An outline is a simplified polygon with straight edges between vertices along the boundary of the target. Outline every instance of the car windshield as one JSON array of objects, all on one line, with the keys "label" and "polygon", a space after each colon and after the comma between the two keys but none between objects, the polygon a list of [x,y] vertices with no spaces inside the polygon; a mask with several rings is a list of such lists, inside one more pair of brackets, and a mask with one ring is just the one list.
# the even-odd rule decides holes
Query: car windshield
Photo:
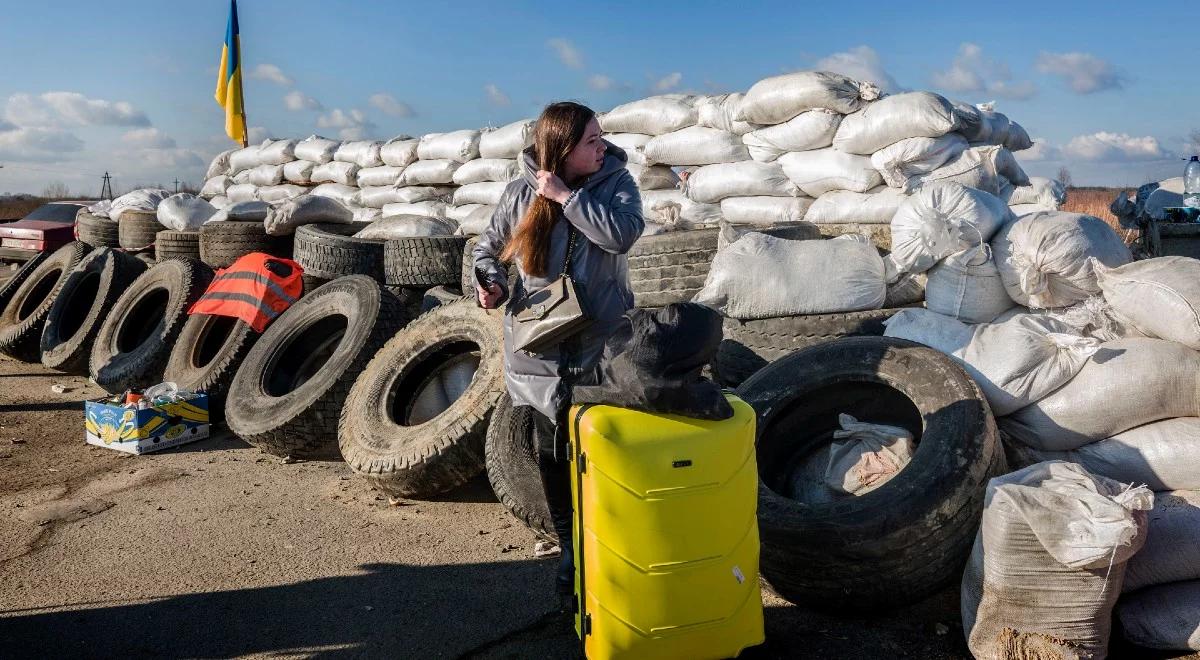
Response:
[{"label": "car windshield", "polygon": [[24,219],[56,222],[73,223],[80,206],[72,204],[53,203],[44,205],[35,210]]}]

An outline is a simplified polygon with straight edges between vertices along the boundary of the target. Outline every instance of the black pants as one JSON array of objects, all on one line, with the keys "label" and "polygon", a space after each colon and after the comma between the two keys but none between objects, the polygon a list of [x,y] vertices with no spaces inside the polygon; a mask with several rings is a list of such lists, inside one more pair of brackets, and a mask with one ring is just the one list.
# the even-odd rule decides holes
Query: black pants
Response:
[{"label": "black pants", "polygon": [[574,593],[574,572],[572,539],[573,509],[571,494],[569,450],[564,411],[559,420],[554,420],[531,408],[533,423],[533,432],[537,454],[538,466],[553,528],[558,538],[562,554],[556,577],[556,591],[564,598]]}]

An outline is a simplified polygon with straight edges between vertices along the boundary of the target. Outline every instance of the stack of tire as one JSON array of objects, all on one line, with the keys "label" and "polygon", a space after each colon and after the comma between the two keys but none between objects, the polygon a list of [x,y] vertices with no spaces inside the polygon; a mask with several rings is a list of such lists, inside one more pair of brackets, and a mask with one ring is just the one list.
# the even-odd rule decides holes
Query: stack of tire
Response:
[{"label": "stack of tire", "polygon": [[205,223],[199,231],[197,239],[199,260],[214,269],[227,268],[241,257],[253,252],[261,252],[283,258],[291,258],[293,254],[293,236],[269,236],[262,221],[229,221]]}]

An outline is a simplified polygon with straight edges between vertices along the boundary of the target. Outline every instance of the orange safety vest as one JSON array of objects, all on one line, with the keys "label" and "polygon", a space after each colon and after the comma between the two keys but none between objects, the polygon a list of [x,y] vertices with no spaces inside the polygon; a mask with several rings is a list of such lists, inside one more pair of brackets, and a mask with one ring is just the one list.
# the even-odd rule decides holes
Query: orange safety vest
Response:
[{"label": "orange safety vest", "polygon": [[301,276],[303,269],[297,262],[272,256],[265,253],[255,252],[241,257],[228,268],[219,270],[207,290],[191,308],[188,314],[207,314],[235,317],[246,322],[257,332],[261,333],[267,325],[300,298],[303,288]]}]

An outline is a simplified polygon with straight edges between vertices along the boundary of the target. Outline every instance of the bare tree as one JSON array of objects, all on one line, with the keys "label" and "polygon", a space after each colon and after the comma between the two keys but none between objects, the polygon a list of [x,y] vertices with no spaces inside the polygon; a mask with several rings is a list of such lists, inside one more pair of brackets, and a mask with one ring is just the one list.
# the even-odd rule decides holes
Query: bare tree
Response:
[{"label": "bare tree", "polygon": [[55,200],[69,197],[70,191],[65,183],[58,181],[54,181],[47,185],[42,192],[42,197],[46,199],[51,199]]},{"label": "bare tree", "polygon": [[1062,183],[1067,188],[1073,187],[1073,180],[1070,172],[1067,167],[1063,166],[1057,171],[1056,179]]}]

